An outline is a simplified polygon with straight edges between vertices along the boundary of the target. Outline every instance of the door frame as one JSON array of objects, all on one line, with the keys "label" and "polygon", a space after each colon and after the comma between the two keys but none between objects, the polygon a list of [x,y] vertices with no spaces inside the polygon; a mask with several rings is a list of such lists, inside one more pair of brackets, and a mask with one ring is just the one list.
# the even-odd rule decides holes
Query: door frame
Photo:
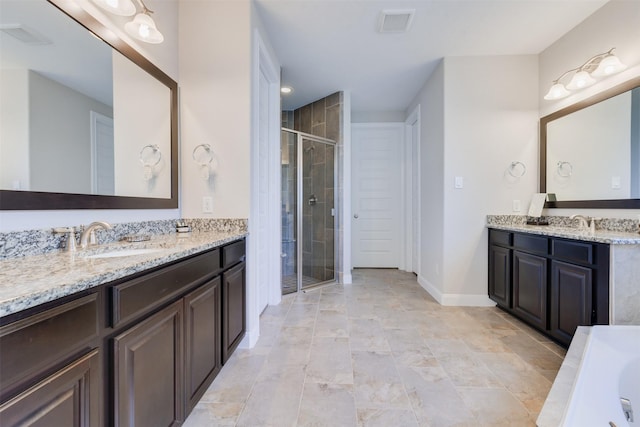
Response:
[{"label": "door frame", "polygon": [[[405,174],[403,174],[403,194],[405,194],[405,228],[404,233],[406,237],[405,246],[405,271],[413,272],[420,276],[421,241],[420,237],[421,233],[420,221],[421,215],[421,198],[420,183],[421,177],[420,144],[421,123],[420,118],[420,103],[411,112],[405,121]],[[415,258],[418,263],[413,263]],[[415,128],[416,132],[412,132]]]},{"label": "door frame", "polygon": [[[247,330],[246,335],[240,346],[246,348],[254,347],[259,337],[259,320],[261,312],[259,305],[259,282],[266,283],[269,305],[275,305],[281,301],[280,286],[280,250],[270,250],[265,254],[258,251],[260,240],[267,239],[267,248],[279,248],[281,236],[279,196],[280,192],[280,87],[280,67],[275,57],[260,35],[259,29],[254,29],[253,34],[252,60],[251,145],[250,199],[249,234],[247,241],[247,305],[246,320]],[[260,206],[259,184],[261,174],[259,158],[260,150],[259,137],[260,73],[265,76],[269,84],[268,117],[268,160],[267,164],[268,188],[267,206]],[[269,226],[267,232],[262,232],[256,224],[262,208],[266,209]],[[258,271],[260,257],[266,257],[266,263],[269,267],[267,271]]]}]

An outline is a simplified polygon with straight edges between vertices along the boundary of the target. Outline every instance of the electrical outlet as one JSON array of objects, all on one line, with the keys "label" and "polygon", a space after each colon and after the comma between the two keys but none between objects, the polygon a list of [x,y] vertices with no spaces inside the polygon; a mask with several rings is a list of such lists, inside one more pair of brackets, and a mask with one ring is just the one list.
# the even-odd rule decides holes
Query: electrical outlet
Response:
[{"label": "electrical outlet", "polygon": [[513,200],[512,208],[513,212],[520,212],[521,210],[521,204],[520,200],[514,199],[516,200]]},{"label": "electrical outlet", "polygon": [[202,212],[205,213],[213,213],[213,201],[212,197],[208,196],[204,196],[202,199]]}]

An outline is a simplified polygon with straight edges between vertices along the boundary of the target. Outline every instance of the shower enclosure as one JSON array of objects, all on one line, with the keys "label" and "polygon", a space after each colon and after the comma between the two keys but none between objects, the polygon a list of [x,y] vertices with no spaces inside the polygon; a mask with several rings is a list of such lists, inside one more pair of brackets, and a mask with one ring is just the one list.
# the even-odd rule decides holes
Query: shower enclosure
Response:
[{"label": "shower enclosure", "polygon": [[296,292],[309,287],[335,280],[335,227],[336,155],[335,142],[327,139],[283,128],[281,134],[282,199],[282,242],[281,246],[282,266],[281,286],[283,294]]}]

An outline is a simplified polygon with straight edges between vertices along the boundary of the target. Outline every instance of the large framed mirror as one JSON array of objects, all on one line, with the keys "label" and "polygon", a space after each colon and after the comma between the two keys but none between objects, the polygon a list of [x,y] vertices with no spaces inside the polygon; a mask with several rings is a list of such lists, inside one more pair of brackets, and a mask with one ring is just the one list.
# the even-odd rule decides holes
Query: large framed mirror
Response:
[{"label": "large framed mirror", "polygon": [[72,7],[64,0],[1,0],[0,5],[0,171],[0,210],[115,209],[169,209],[178,207],[178,140],[177,83],[80,7]]},{"label": "large framed mirror", "polygon": [[544,117],[540,121],[540,192],[556,194],[557,202],[547,202],[546,208],[593,208],[640,209],[640,76],[592,97]]}]

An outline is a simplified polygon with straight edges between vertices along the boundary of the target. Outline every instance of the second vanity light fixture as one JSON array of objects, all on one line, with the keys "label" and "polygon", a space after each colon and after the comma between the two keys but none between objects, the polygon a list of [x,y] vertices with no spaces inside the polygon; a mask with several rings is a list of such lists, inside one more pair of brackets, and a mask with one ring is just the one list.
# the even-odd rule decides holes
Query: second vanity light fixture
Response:
[{"label": "second vanity light fixture", "polygon": [[154,21],[150,15],[154,12],[148,9],[142,0],[136,0],[141,8],[140,13],[136,13],[137,9],[132,0],[91,0],[97,5],[103,9],[115,15],[122,16],[131,16],[135,14],[134,19],[125,25],[125,31],[131,36],[146,43],[157,44],[164,42],[163,34],[158,30]]},{"label": "second vanity light fixture", "polygon": [[[606,52],[598,54],[590,58],[582,66],[567,71],[555,80],[548,92],[544,97],[545,100],[555,100],[563,98],[570,95],[572,91],[579,90],[590,86],[597,82],[596,78],[605,77],[622,71],[627,68],[613,52],[615,47]],[[573,72],[574,73],[570,81],[566,86],[559,81]]]}]

